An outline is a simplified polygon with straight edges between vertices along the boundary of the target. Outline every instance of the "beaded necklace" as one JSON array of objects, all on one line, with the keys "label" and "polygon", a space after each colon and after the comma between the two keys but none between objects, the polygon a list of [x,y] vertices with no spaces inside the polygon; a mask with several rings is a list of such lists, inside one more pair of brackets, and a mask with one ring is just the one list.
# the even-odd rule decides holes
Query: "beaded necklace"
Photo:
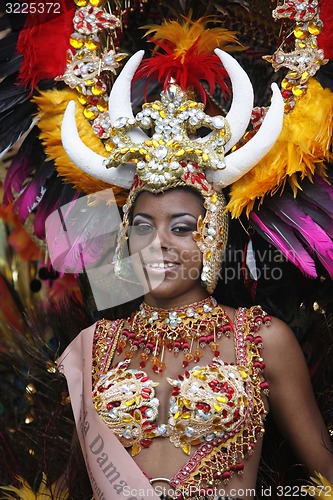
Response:
[{"label": "beaded necklace", "polygon": [[148,360],[152,363],[154,372],[161,373],[166,367],[164,356],[166,348],[176,356],[182,350],[184,354],[183,367],[187,367],[191,361],[198,363],[203,353],[202,349],[208,344],[216,358],[220,355],[218,340],[224,335],[229,337],[233,327],[231,321],[223,309],[212,296],[184,307],[173,309],[162,309],[152,307],[143,302],[138,311],[129,318],[129,328],[122,330],[117,347],[118,355],[126,348],[125,355],[126,359],[132,359],[136,352],[141,348],[140,359],[140,368],[144,368]]}]

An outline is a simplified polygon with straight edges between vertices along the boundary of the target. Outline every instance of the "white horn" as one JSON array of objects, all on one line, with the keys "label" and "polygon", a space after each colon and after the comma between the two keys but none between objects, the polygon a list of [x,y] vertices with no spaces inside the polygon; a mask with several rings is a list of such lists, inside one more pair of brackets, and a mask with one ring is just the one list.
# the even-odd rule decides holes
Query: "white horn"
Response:
[{"label": "white horn", "polygon": [[[111,125],[114,126],[115,121],[119,118],[124,117],[135,119],[134,118],[131,101],[131,86],[134,75],[140,64],[144,54],[143,49],[137,52],[127,61],[112,87],[109,98],[109,113]],[[150,138],[139,128],[135,128],[127,132],[127,134],[134,143],[140,143]]]},{"label": "white horn", "polygon": [[[225,118],[230,127],[231,137],[224,147],[225,152],[229,151],[243,136],[250,120],[253,107],[253,88],[248,76],[235,58],[220,49],[215,49],[214,51],[221,61],[227,72],[230,78],[232,86],[232,103],[228,113]],[[200,142],[205,142],[211,137],[212,132],[200,140]]]},{"label": "white horn", "polygon": [[76,124],[75,115],[75,101],[70,101],[66,109],[62,123],[61,132],[62,143],[67,155],[76,166],[84,172],[107,183],[128,189],[130,188],[133,182],[135,171],[135,165],[130,163],[118,167],[106,168],[104,161],[106,158],[94,152],[83,143],[79,136]]},{"label": "white horn", "polygon": [[260,128],[253,138],[242,147],[225,157],[226,168],[219,171],[207,170],[206,175],[208,181],[214,183],[215,189],[220,189],[233,183],[239,179],[255,166],[268,152],[274,145],[282,129],[284,113],[284,102],[280,90],[274,82],[271,87],[273,92],[272,102]]}]

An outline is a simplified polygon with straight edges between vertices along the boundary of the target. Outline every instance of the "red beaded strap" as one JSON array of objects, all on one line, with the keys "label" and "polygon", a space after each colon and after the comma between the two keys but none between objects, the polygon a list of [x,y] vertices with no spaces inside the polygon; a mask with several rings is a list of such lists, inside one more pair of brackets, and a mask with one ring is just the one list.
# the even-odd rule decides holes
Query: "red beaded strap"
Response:
[{"label": "red beaded strap", "polygon": [[[259,333],[261,323],[268,327],[271,323],[271,317],[259,306],[254,306],[248,309],[242,308],[237,310],[235,322],[236,337],[237,347],[237,354],[239,351],[238,363],[245,366],[249,366],[261,377],[260,387],[263,393],[268,395],[269,391],[269,383],[264,379],[263,372],[265,365],[262,355],[262,350],[263,346],[262,341],[262,337]],[[237,325],[238,320],[241,322]]]},{"label": "red beaded strap", "polygon": [[101,375],[101,374],[107,372],[112,362],[119,336],[124,324],[124,320],[120,319],[111,321],[111,320],[102,319],[96,323],[94,335],[92,357],[92,372],[93,388]]}]

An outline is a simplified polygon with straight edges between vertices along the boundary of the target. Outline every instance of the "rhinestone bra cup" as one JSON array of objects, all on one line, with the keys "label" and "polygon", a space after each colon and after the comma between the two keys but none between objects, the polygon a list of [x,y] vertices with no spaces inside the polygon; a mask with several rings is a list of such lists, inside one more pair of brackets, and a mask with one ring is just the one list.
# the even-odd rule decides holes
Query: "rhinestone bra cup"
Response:
[{"label": "rhinestone bra cup", "polygon": [[190,453],[191,445],[196,445],[223,437],[227,433],[236,432],[248,418],[251,410],[248,385],[250,380],[246,367],[227,366],[221,361],[215,360],[207,367],[196,367],[180,376],[177,380],[167,379],[172,387],[168,424],[157,425],[159,401],[155,394],[155,388],[159,384],[150,379],[143,370],[128,369],[128,362],[119,363],[116,367],[101,377],[96,388],[92,393],[96,409],[103,420],[118,437],[125,447],[132,447],[132,455],[136,455],[142,448],[150,445],[152,437],[168,436],[174,445],[181,448],[186,454]]},{"label": "rhinestone bra cup", "polygon": [[[228,364],[215,357],[208,366],[196,366],[174,379],[167,379],[171,387],[168,422],[157,425],[159,402],[155,390],[159,383],[150,379],[144,370],[130,369],[130,359],[120,362],[114,367],[100,366],[99,374],[95,373],[93,399],[97,412],[125,447],[130,447],[133,456],[151,444],[153,437],[168,437],[175,446],[181,448],[185,454],[190,455],[192,445],[197,447],[187,464],[172,478],[176,487],[183,485],[198,475],[214,483],[228,480],[233,472],[240,473],[244,465],[241,461],[251,453],[257,439],[264,431],[263,423],[266,413],[260,392],[268,392],[268,385],[261,375],[264,365],[260,350],[262,340],[258,332],[261,323],[269,324],[270,318],[257,306],[248,310],[239,308],[236,315],[235,332],[236,364]],[[97,324],[95,335],[95,348],[93,364],[99,363],[95,354],[106,349],[106,343],[112,322],[103,320]],[[121,336],[122,325],[119,324],[117,337]],[[111,336],[115,337],[115,328]]]}]

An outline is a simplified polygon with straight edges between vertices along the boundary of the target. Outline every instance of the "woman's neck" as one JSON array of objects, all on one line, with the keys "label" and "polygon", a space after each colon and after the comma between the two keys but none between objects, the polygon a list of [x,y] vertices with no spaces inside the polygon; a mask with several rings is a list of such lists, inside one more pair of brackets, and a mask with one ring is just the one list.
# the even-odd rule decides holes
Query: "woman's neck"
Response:
[{"label": "woman's neck", "polygon": [[149,293],[144,296],[144,302],[150,306],[157,308],[166,309],[170,309],[184,307],[189,305],[200,301],[205,299],[210,296],[206,290],[202,289],[202,291],[197,291],[194,293],[190,291],[188,293],[173,297],[169,297],[169,298],[153,296]]}]

